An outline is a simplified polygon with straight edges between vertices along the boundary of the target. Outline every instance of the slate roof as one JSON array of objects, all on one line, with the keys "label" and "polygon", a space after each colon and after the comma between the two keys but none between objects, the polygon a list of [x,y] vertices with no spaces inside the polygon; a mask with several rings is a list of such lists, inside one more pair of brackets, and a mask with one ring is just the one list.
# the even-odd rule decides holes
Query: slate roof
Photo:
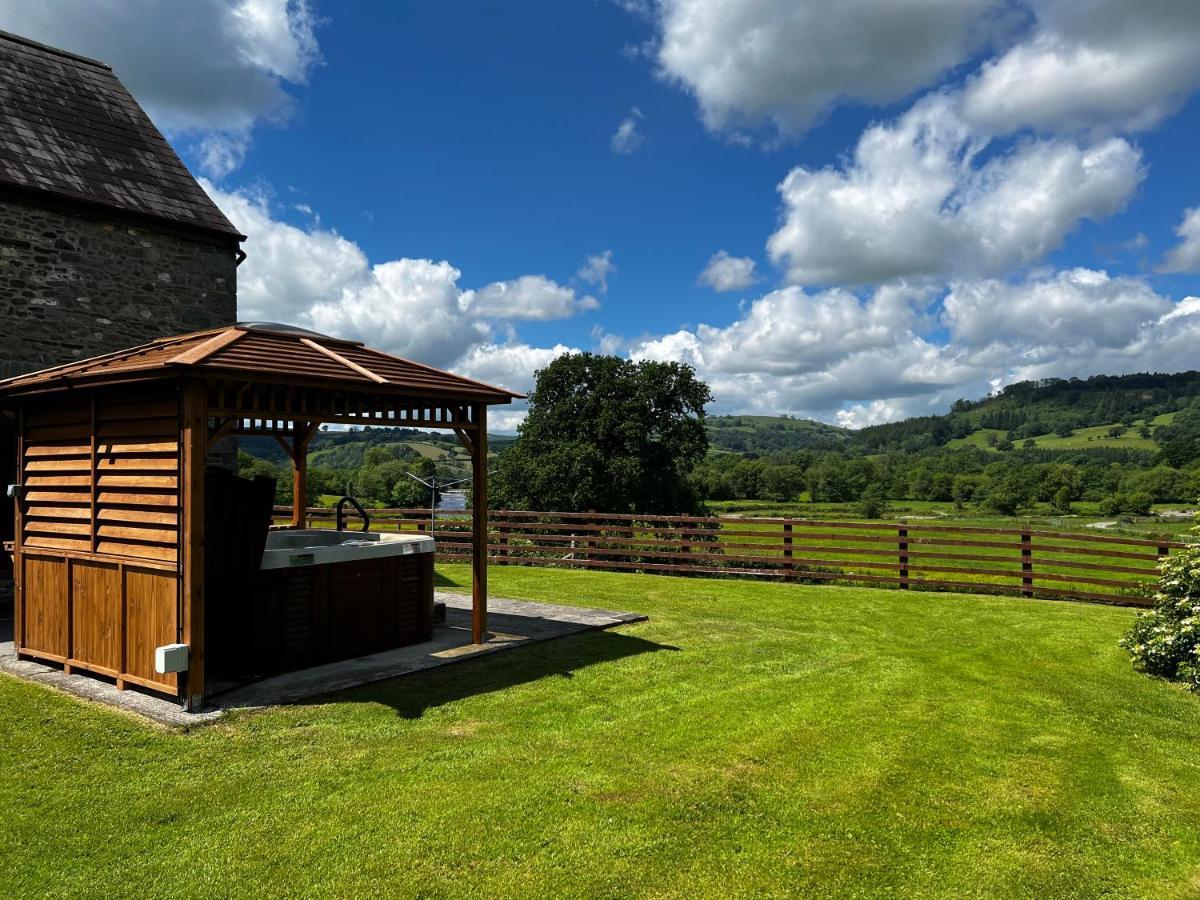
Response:
[{"label": "slate roof", "polygon": [[243,378],[251,381],[285,379],[289,384],[348,389],[405,396],[456,399],[503,405],[523,395],[365,347],[362,343],[335,338],[276,323],[241,323],[232,326],[165,338],[125,350],[0,381],[0,396],[61,389],[132,377],[158,378],[184,375]]},{"label": "slate roof", "polygon": [[237,240],[244,239],[191,175],[181,160],[108,65],[0,31],[0,187],[47,192],[64,199],[96,204]]}]

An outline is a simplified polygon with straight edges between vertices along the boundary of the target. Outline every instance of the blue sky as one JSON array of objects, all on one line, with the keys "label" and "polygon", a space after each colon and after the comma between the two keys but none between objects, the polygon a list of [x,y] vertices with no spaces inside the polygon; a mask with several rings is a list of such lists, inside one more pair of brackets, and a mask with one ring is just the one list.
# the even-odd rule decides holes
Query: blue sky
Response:
[{"label": "blue sky", "polygon": [[511,3],[377,3],[343,0],[197,0],[185,8],[162,0],[57,0],[37,5],[0,0],[0,27],[107,60],[149,110],[221,206],[249,236],[239,284],[242,316],[293,321],[519,389],[558,352],[585,349],[689,362],[714,386],[716,412],[787,413],[856,425],[930,412],[1020,378],[1195,368],[1200,325],[1200,204],[1200,170],[1193,163],[1200,119],[1200,4],[1176,0],[847,0],[836,7],[793,0],[598,0]]},{"label": "blue sky", "polygon": [[[327,23],[319,31],[324,62],[303,92],[302,113],[285,129],[264,129],[234,182],[260,179],[281,194],[290,187],[321,214],[323,223],[356,240],[374,260],[401,255],[453,260],[467,284],[481,284],[536,271],[567,283],[588,255],[611,249],[617,266],[603,312],[542,328],[542,339],[584,341],[595,323],[623,334],[658,332],[706,317],[729,318],[737,302],[694,284],[707,259],[721,247],[741,255],[760,255],[778,203],[774,187],[789,166],[784,154],[728,145],[707,135],[688,97],[655,78],[651,65],[622,56],[622,48],[650,36],[648,24],[608,2],[475,4],[467,17],[462,4],[322,4]],[[638,124],[647,141],[638,152],[624,156],[610,150],[610,138],[635,105],[646,117]],[[836,153],[827,143],[814,160]]]}]

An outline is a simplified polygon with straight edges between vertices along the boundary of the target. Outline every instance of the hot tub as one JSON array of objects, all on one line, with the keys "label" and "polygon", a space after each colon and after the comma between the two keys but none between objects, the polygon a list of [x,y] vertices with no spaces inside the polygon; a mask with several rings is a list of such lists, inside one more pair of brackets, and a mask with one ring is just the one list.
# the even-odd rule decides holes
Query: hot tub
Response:
[{"label": "hot tub", "polygon": [[433,628],[433,584],[434,538],[424,535],[316,530],[283,530],[270,533],[263,556],[254,601],[256,669],[265,673],[282,672],[360,656],[430,640]]},{"label": "hot tub", "polygon": [[401,555],[434,552],[434,539],[426,535],[387,533],[353,532],[313,529],[309,530],[283,530],[271,532],[268,536],[261,566],[263,570],[316,565]]}]

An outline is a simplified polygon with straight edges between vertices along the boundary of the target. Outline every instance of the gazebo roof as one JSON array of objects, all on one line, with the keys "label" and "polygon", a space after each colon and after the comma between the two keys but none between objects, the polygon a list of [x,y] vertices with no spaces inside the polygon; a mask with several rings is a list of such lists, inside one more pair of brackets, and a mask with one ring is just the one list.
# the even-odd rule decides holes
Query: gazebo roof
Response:
[{"label": "gazebo roof", "polygon": [[132,348],[0,381],[0,396],[42,393],[74,387],[129,380],[148,380],[184,376],[243,378],[309,387],[360,390],[374,394],[455,399],[502,405],[523,395],[374,350],[359,342],[338,339],[279,323],[240,323],[228,327],[163,338]]}]

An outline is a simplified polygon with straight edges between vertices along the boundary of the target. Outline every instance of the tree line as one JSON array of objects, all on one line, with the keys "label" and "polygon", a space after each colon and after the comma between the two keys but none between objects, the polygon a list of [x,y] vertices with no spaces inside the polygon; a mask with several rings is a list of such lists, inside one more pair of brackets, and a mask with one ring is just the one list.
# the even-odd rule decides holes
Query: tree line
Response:
[{"label": "tree line", "polygon": [[[940,501],[1006,515],[1038,507],[1065,513],[1078,501],[1097,502],[1104,514],[1145,514],[1153,503],[1194,501],[1200,493],[1200,374],[1118,376],[1019,383],[981,401],[958,400],[947,415],[919,417],[851,432],[800,420],[724,417],[707,424],[704,412],[712,393],[688,365],[582,353],[560,356],[537,374],[526,419],[515,442],[497,444],[491,505],[513,509],[647,513],[705,512],[707,502],[729,500],[855,504],[862,515],[882,516],[892,500]],[[360,432],[321,434],[320,450],[309,457],[308,502],[349,494],[372,506],[424,506],[430,502],[429,491],[409,476],[449,478],[467,475],[463,466],[429,460],[398,440],[453,441],[452,437],[370,427]],[[1048,449],[1032,439],[1044,435],[1070,436],[1076,429],[1108,424],[1108,438],[1136,433],[1139,446]],[[291,503],[290,461],[271,458],[243,452],[242,472],[276,476],[279,503]],[[983,445],[950,444],[983,429],[989,434]],[[762,449],[712,450],[713,434],[724,444]],[[1170,423],[1149,426],[1152,419],[1169,413]]]}]

